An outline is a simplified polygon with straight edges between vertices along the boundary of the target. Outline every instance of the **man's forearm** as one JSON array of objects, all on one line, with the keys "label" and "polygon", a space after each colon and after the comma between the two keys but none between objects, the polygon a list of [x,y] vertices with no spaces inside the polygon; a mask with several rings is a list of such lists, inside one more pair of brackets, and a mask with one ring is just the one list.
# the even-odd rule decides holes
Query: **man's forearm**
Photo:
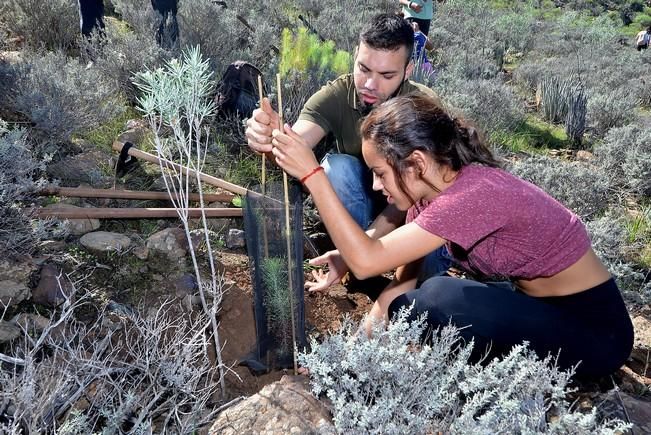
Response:
[{"label": "man's forearm", "polygon": [[374,239],[377,239],[389,233],[404,224],[406,213],[397,209],[394,205],[389,204],[377,217],[370,226],[366,232],[368,236]]}]

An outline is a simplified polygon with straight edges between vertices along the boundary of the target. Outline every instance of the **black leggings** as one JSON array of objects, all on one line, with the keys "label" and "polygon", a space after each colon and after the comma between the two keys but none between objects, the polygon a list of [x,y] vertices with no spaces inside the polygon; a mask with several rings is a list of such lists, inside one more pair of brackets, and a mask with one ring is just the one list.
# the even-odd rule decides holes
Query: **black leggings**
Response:
[{"label": "black leggings", "polygon": [[401,307],[414,305],[409,319],[414,319],[420,314],[427,312],[428,331],[451,323],[461,328],[460,335],[467,341],[474,339],[473,359],[478,360],[489,350],[489,358],[507,353],[515,345],[528,341],[530,347],[541,357],[558,355],[558,366],[564,370],[580,363],[575,371],[579,377],[598,377],[612,373],[626,361],[630,354],[633,344],[633,326],[616,284],[612,279],[591,289],[572,295],[560,297],[532,297],[501,283],[486,283],[440,275],[426,280],[421,287],[399,296],[390,304],[389,313],[391,318]]}]

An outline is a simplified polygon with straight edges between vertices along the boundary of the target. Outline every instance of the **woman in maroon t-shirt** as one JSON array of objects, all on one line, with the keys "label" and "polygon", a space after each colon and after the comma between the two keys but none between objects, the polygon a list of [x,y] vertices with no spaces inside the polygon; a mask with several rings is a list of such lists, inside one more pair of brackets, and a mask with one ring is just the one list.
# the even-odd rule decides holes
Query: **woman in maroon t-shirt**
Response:
[{"label": "woman in maroon t-shirt", "polygon": [[[472,127],[452,117],[431,98],[413,95],[391,99],[372,111],[362,123],[363,156],[374,177],[373,189],[382,191],[396,208],[408,212],[407,223],[392,231],[386,227],[369,236],[358,227],[342,206],[311,151],[287,125],[284,133],[274,132],[273,153],[279,165],[308,188],[337,250],[324,255],[318,262],[328,262],[330,273],[314,277],[329,284],[347,269],[361,279],[396,269],[395,278],[379,297],[370,313],[373,318],[388,320],[399,308],[412,306],[413,317],[426,312],[429,325],[433,328],[452,323],[460,327],[462,337],[475,340],[475,356],[503,354],[524,341],[542,357],[550,353],[558,356],[558,364],[564,368],[577,367],[578,375],[597,376],[608,374],[620,367],[630,354],[633,341],[632,325],[619,291],[608,271],[593,251],[584,226],[575,215],[540,189],[504,171]],[[419,280],[422,258],[445,244],[457,262],[472,278],[462,278],[445,275]]]}]

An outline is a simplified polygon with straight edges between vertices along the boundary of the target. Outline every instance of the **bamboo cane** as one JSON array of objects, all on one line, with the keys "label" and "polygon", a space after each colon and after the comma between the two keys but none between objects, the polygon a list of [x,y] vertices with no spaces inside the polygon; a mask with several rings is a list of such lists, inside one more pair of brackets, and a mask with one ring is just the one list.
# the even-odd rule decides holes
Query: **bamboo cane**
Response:
[{"label": "bamboo cane", "polygon": [[[42,196],[47,196],[52,195],[68,197],[107,198],[143,200],[164,200],[177,199],[178,195],[173,193],[154,191],[138,191],[126,190],[104,189],[99,189],[79,187],[61,187],[51,186],[39,190],[35,193]],[[230,193],[211,194],[203,194],[204,199],[210,202],[231,202],[235,196]],[[189,193],[188,196],[191,201],[200,201],[199,193]]]},{"label": "bamboo cane", "polygon": [[[287,173],[283,170],[283,178],[285,213],[286,234],[288,266],[288,282],[290,301],[292,336],[292,340],[294,347],[293,352],[294,375],[298,375],[298,368],[296,350],[296,335],[294,302],[292,272],[292,263],[291,236],[290,221],[289,204],[288,181]],[[284,123],[280,74],[277,74],[278,111],[279,115],[279,128],[280,132],[284,132]]]},{"label": "bamboo cane", "polygon": [[[263,196],[266,196],[266,153],[262,153],[261,172],[261,192]],[[268,258],[268,237],[266,225],[266,221],[263,217],[262,224],[263,241],[263,245],[264,259]],[[263,88],[262,79],[261,75],[258,75],[258,91],[259,95],[260,107],[262,107],[262,101],[264,97],[263,92]],[[264,208],[265,201],[262,202]]]},{"label": "bamboo cane", "polygon": [[[70,219],[112,219],[141,218],[162,218],[177,217],[178,215],[175,208],[76,208],[72,209],[68,208],[45,208],[36,210],[36,216],[40,218],[54,217]],[[203,211],[207,217],[213,218],[222,217],[243,217],[242,208],[204,208]],[[186,209],[190,218],[201,217],[202,208],[190,208]]]}]

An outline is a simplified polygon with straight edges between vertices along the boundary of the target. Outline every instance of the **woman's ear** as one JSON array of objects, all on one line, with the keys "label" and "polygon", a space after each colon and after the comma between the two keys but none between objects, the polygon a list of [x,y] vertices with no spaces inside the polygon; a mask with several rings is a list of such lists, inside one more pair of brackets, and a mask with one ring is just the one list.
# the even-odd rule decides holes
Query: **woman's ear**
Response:
[{"label": "woman's ear", "polygon": [[409,157],[409,159],[411,162],[411,167],[414,168],[414,172],[421,176],[427,172],[428,166],[428,161],[426,156],[423,152],[419,150],[413,151]]}]

